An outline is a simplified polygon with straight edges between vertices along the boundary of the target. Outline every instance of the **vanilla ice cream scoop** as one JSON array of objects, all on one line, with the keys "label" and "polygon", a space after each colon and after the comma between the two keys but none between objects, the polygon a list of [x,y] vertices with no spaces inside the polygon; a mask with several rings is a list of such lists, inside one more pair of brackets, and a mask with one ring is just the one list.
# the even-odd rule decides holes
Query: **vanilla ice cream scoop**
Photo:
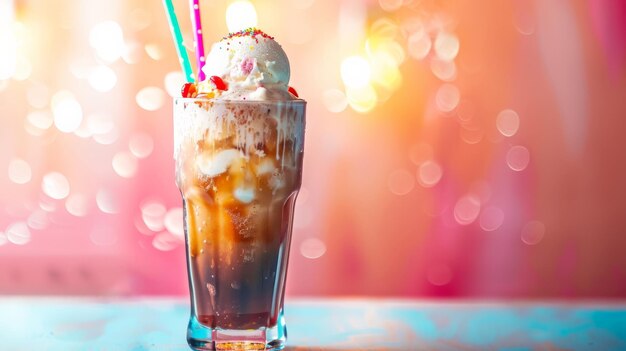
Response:
[{"label": "vanilla ice cream scoop", "polygon": [[297,98],[288,92],[288,87],[290,76],[290,67],[288,58],[281,46],[270,36],[255,28],[251,28],[239,32],[233,33],[214,44],[206,59],[203,70],[208,78],[204,88],[200,82],[199,90],[210,88],[210,77],[216,76],[222,79],[227,85],[227,90],[221,90],[215,93],[216,98],[239,100],[291,100]]}]

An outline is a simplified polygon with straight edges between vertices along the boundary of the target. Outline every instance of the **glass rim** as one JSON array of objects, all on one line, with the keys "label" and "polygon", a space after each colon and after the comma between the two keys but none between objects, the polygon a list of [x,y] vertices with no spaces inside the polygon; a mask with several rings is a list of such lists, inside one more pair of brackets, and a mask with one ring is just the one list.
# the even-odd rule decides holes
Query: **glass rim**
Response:
[{"label": "glass rim", "polygon": [[234,100],[218,99],[196,98],[174,97],[173,100],[177,102],[179,101],[184,102],[194,102],[211,103],[216,105],[239,104],[270,104],[274,105],[283,104],[304,105],[308,104],[306,100],[300,98],[292,100]]}]

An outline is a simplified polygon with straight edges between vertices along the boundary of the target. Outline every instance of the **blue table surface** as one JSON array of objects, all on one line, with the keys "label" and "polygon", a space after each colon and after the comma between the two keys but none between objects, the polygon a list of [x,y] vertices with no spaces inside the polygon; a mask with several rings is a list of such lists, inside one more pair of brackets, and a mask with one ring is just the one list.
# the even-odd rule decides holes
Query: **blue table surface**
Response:
[{"label": "blue table surface", "polygon": [[[350,299],[308,300],[290,299],[285,308],[289,337],[287,351],[386,350],[626,350],[626,302],[584,302],[578,303],[540,302],[469,302]],[[187,299],[142,298],[122,299],[0,297],[0,351],[47,350],[53,351],[92,350],[102,351],[139,350],[173,351],[188,350],[185,334],[189,311]]]}]

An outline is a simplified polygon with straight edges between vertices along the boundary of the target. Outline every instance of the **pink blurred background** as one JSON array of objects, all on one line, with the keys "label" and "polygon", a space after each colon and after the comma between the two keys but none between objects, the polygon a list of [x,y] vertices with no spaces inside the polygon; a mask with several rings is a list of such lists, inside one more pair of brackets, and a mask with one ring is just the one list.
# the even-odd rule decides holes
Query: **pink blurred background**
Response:
[{"label": "pink blurred background", "polygon": [[[277,38],[291,59],[292,84],[309,103],[303,187],[297,203],[287,293],[292,296],[345,295],[454,297],[626,297],[626,157],[626,5],[620,0],[564,1],[362,0],[251,0],[260,27]],[[182,295],[187,294],[181,202],[173,177],[171,95],[179,94],[182,77],[161,2],[132,0],[88,1],[0,0],[0,273],[0,294]],[[242,2],[201,0],[206,46],[228,33],[226,9]],[[174,1],[189,49],[193,47],[187,1]]]}]

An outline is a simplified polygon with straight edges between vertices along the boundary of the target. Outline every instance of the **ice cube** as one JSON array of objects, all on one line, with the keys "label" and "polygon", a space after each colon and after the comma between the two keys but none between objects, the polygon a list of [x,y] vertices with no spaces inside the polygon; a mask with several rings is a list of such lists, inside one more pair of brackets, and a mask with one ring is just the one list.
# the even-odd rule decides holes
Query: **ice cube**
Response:
[{"label": "ice cube", "polygon": [[219,152],[213,155],[213,157],[204,155],[198,157],[197,162],[197,167],[200,172],[205,175],[209,177],[214,177],[223,173],[227,171],[231,164],[236,160],[242,156],[239,150],[233,149],[227,149]]},{"label": "ice cube", "polygon": [[240,187],[234,190],[234,197],[241,202],[247,204],[253,201],[255,197],[255,192],[254,188],[248,187]]},{"label": "ice cube", "polygon": [[258,176],[271,173],[274,172],[275,168],[274,161],[270,158],[269,157],[261,160],[258,165],[256,169],[256,172]]},{"label": "ice cube", "polygon": [[275,191],[276,190],[284,187],[285,186],[285,182],[284,175],[281,173],[275,172],[270,179],[269,182],[270,187]]}]

